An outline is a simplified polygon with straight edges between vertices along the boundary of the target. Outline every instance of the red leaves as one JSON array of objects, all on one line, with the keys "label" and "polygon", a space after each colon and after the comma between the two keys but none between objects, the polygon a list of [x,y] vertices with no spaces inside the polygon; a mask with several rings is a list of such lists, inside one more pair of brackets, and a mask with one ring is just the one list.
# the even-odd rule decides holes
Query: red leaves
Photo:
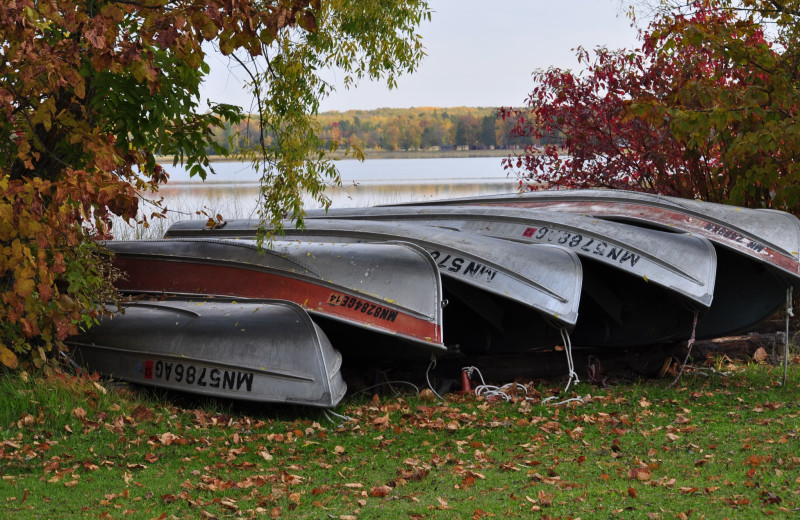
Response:
[{"label": "red leaves", "polygon": [[[534,72],[534,85],[525,111],[503,110],[503,118],[518,118],[515,135],[530,136],[549,145],[527,147],[524,156],[507,158],[504,165],[520,169],[535,190],[538,186],[576,188],[603,187],[645,191],[722,202],[732,198],[734,203],[755,207],[772,207],[783,204],[788,210],[799,208],[793,154],[776,143],[797,142],[797,128],[792,126],[800,109],[796,93],[785,86],[794,82],[794,68],[785,61],[796,52],[797,40],[786,41],[778,35],[780,30],[766,34],[764,27],[775,22],[778,28],[795,26],[797,18],[755,8],[749,13],[727,8],[726,2],[688,2],[683,10],[661,10],[641,36],[641,47],[632,51],[597,49],[592,60],[585,49],[578,49],[578,59],[586,64],[588,73],[580,75],[556,68]],[[790,49],[783,53],[777,49],[786,46]]]}]

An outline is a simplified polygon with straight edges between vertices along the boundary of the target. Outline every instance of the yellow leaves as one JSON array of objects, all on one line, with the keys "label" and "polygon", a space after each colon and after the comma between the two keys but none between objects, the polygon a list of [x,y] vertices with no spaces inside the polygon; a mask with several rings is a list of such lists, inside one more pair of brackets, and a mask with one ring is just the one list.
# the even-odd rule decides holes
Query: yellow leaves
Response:
[{"label": "yellow leaves", "polygon": [[[40,124],[44,126],[45,130],[50,131],[56,112],[56,104],[55,97],[48,97],[36,108],[31,117],[31,122],[34,126]],[[30,150],[30,146],[28,144],[28,150]]]},{"label": "yellow leaves", "polygon": [[4,366],[8,368],[13,370],[19,368],[19,362],[18,358],[15,353],[10,350],[4,345],[0,342],[0,362]]}]

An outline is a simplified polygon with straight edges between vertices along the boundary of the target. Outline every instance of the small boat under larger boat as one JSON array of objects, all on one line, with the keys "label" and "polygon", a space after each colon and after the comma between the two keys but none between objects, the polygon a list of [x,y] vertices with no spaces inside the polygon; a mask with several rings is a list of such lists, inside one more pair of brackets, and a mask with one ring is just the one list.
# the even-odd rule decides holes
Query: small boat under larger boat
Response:
[{"label": "small boat under larger boat", "polygon": [[75,361],[105,375],[140,384],[208,396],[260,402],[296,404],[332,408],[344,397],[347,388],[340,371],[342,358],[304,310],[291,302],[266,300],[228,301],[206,299],[197,301],[177,300],[158,302],[139,302],[124,305],[124,312],[103,319],[86,333],[66,340]]},{"label": "small boat under larger boat", "polygon": [[[403,340],[403,348],[394,349],[397,356],[426,357],[445,350],[442,340],[442,291],[440,274],[430,255],[420,248],[409,243],[375,244],[309,243],[277,242],[260,252],[252,240],[213,240],[179,239],[144,241],[114,241],[103,244],[115,254],[114,263],[126,276],[116,284],[120,290],[130,293],[178,294],[281,299],[295,302],[316,317],[324,320],[321,324],[331,338],[339,340],[336,322],[346,324],[347,341],[338,341],[342,348],[354,343],[353,337],[382,335]],[[381,340],[373,337],[369,343],[380,346]],[[365,331],[359,336],[353,329]],[[375,355],[382,355],[377,347]]]},{"label": "small boat under larger boat", "polygon": [[[354,221],[330,219],[310,219],[305,222],[305,229],[296,229],[292,223],[285,223],[285,236],[276,236],[276,243],[287,240],[307,241],[366,242],[408,241],[424,248],[434,259],[443,278],[445,297],[449,303],[444,309],[446,327],[445,340],[448,347],[456,345],[464,351],[518,351],[562,343],[560,329],[573,327],[577,320],[582,280],[582,266],[575,252],[552,246],[516,244],[501,240],[420,225],[388,222]],[[255,236],[259,224],[258,220],[230,220],[221,228],[207,229],[204,221],[184,221],[173,224],[165,234],[166,238],[193,237],[214,238]]]}]

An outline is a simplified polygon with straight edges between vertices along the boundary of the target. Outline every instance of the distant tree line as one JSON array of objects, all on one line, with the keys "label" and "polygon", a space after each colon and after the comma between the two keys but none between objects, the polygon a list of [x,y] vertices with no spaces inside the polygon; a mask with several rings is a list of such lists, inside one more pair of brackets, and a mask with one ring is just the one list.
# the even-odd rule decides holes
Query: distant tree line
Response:
[{"label": "distant tree line", "polygon": [[[344,148],[354,146],[364,150],[407,151],[423,150],[488,149],[504,149],[523,148],[529,145],[548,144],[558,140],[511,135],[516,122],[510,119],[503,120],[498,114],[499,109],[488,107],[461,107],[449,108],[422,107],[405,109],[384,108],[373,110],[353,110],[344,112],[332,111],[317,115],[321,137],[328,143],[334,141]],[[258,129],[257,120],[245,120],[235,125],[227,125],[216,133],[220,144],[232,141],[234,148],[245,148],[258,144]],[[265,138],[265,144],[271,147],[272,139],[268,134]]]}]

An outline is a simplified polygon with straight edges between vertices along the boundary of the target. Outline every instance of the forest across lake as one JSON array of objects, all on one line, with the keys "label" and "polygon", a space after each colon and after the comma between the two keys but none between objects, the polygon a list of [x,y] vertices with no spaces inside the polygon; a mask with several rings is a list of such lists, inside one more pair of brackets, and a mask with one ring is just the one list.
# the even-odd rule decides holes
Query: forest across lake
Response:
[{"label": "forest across lake", "polygon": [[[506,152],[516,149],[523,149],[526,145],[538,143],[528,136],[518,137],[512,135],[512,129],[518,121],[499,117],[500,109],[496,107],[417,107],[404,109],[386,108],[371,110],[330,111],[317,115],[321,136],[326,143],[336,142],[340,150],[356,147],[367,153],[377,152],[412,153],[498,151]],[[227,125],[215,131],[215,140],[221,145],[232,143],[235,149],[246,148],[257,142],[259,137],[258,118],[254,117],[235,125]],[[264,138],[268,147],[271,142],[271,136],[267,133]],[[551,142],[557,139],[546,139]]]}]

